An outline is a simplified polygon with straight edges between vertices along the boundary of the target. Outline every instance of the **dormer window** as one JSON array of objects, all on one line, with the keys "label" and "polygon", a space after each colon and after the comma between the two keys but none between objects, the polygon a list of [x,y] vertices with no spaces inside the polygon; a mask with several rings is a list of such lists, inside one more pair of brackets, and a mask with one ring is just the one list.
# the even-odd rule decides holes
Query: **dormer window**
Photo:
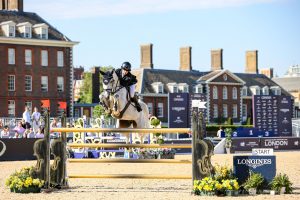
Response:
[{"label": "dormer window", "polygon": [[253,95],[260,95],[260,87],[258,86],[251,86],[250,89]]},{"label": "dormer window", "polygon": [[178,86],[180,92],[184,93],[188,93],[189,91],[188,84],[184,83],[179,83]]},{"label": "dormer window", "polygon": [[281,88],[278,86],[272,86],[271,89],[274,95],[281,95]]},{"label": "dormer window", "polygon": [[37,24],[33,26],[35,32],[38,36],[40,39],[48,39],[48,25],[47,25],[44,23],[40,24]]},{"label": "dormer window", "polygon": [[270,87],[266,86],[262,88],[262,94],[265,95],[269,95],[269,88]]},{"label": "dormer window", "polygon": [[177,83],[168,83],[167,85],[170,92],[173,93],[178,93],[178,87]]},{"label": "dormer window", "polygon": [[152,83],[152,86],[155,92],[155,93],[159,93],[162,94],[164,90],[163,85],[161,82],[156,82]]},{"label": "dormer window", "polygon": [[32,24],[28,22],[23,22],[25,23],[21,23],[17,25],[19,32],[20,32],[22,37],[25,38],[31,38],[32,36]]},{"label": "dormer window", "polygon": [[247,92],[247,87],[245,85],[242,89],[242,96],[247,96],[248,90]]},{"label": "dormer window", "polygon": [[5,21],[7,22],[3,22],[0,24],[4,34],[7,37],[15,37],[15,31],[16,33],[15,28],[16,24],[12,21]]},{"label": "dormer window", "polygon": [[193,92],[196,93],[203,93],[203,86],[200,84],[197,85],[193,87]]}]

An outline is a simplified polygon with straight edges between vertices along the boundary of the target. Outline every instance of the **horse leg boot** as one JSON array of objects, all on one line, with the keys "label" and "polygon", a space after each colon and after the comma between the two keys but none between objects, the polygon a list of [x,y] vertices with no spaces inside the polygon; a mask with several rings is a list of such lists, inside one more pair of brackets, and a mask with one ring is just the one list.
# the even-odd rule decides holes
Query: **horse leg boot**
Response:
[{"label": "horse leg boot", "polygon": [[133,96],[135,97],[131,98],[131,102],[133,102],[134,103],[136,108],[138,112],[142,111],[142,109],[139,103],[138,102],[137,96]]}]

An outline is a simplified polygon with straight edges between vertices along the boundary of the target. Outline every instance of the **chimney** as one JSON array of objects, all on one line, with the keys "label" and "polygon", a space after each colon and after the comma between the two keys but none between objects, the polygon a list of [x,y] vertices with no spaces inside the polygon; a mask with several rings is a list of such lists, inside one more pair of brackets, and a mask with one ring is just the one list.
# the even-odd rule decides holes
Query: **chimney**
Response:
[{"label": "chimney", "polygon": [[213,49],[215,50],[211,50],[211,70],[214,71],[219,70],[223,70],[223,49]]},{"label": "chimney", "polygon": [[23,0],[0,0],[0,10],[16,10],[20,12],[23,12]]},{"label": "chimney", "polygon": [[256,74],[258,73],[258,51],[256,50],[252,50],[254,51],[246,51],[246,68],[245,72],[247,73],[251,73]]},{"label": "chimney", "polygon": [[180,66],[179,70],[184,71],[190,71],[192,70],[191,59],[192,55],[191,57],[191,51],[192,47],[188,46],[186,47],[181,47],[180,50]]},{"label": "chimney", "polygon": [[260,74],[263,74],[271,79],[273,78],[273,68],[268,68],[266,69],[260,69]]},{"label": "chimney", "polygon": [[140,45],[141,55],[141,63],[140,67],[142,68],[153,69],[153,63],[152,58],[153,60],[152,50],[153,44],[149,43],[151,44]]}]

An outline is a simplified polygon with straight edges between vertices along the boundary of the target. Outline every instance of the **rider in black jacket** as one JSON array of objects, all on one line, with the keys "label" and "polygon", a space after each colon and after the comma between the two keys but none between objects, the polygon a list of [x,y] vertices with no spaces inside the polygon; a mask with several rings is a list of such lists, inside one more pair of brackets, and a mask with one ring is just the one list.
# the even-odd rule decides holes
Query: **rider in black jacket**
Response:
[{"label": "rider in black jacket", "polygon": [[136,107],[138,112],[142,111],[142,109],[138,101],[137,97],[134,95],[135,91],[135,85],[137,82],[136,76],[135,76],[130,72],[131,70],[131,64],[128,62],[124,62],[121,67],[121,69],[118,69],[115,71],[119,79],[120,83],[121,86],[129,88],[130,98],[130,100],[134,103]]}]

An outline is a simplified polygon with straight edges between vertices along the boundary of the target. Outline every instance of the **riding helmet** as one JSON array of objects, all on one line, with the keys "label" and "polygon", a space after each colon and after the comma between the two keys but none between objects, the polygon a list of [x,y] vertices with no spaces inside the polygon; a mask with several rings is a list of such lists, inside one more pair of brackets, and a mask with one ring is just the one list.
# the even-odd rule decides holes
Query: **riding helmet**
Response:
[{"label": "riding helmet", "polygon": [[129,71],[131,71],[131,64],[128,62],[124,62],[121,67],[123,69]]}]

